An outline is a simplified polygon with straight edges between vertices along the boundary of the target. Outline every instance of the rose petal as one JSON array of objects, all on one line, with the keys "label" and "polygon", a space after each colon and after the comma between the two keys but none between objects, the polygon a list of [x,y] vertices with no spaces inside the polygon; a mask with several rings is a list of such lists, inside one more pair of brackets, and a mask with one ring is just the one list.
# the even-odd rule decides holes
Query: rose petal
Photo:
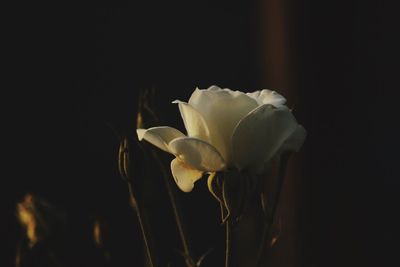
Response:
[{"label": "rose petal", "polygon": [[237,167],[241,170],[245,168],[253,168],[257,169],[259,166],[273,157],[286,139],[296,130],[298,124],[291,112],[288,108],[275,108],[271,105],[262,105],[251,112],[244,118],[240,121],[233,133],[232,140],[233,157]]},{"label": "rose petal", "polygon": [[188,137],[181,137],[173,140],[168,145],[171,153],[172,153],[178,158],[186,164],[191,166],[193,168],[202,171],[217,171],[221,170],[225,167],[224,160],[218,151],[211,145],[199,139]]},{"label": "rose petal", "polygon": [[193,169],[179,159],[175,158],[175,159],[171,161],[171,170],[175,181],[177,185],[182,191],[187,192],[191,192],[194,187],[194,183],[202,177],[203,173],[204,172],[198,171],[200,170]]},{"label": "rose petal", "polygon": [[286,99],[281,95],[274,91],[268,89],[265,89],[257,91],[251,93],[247,93],[247,95],[251,97],[257,101],[259,105],[266,104],[270,104],[276,107],[280,107],[282,106],[286,103]]},{"label": "rose petal", "polygon": [[[215,85],[210,86],[208,89],[205,90],[210,91],[216,91],[223,90],[221,88]],[[195,89],[200,90],[198,88]]]},{"label": "rose petal", "polygon": [[155,127],[147,129],[137,129],[137,134],[139,141],[143,140],[143,139],[149,142],[155,146],[167,152],[169,152],[168,143],[172,140],[179,137],[185,136],[183,133],[178,130],[174,128],[165,126],[160,126],[162,127]]},{"label": "rose petal", "polygon": [[210,133],[207,125],[202,115],[193,107],[187,103],[177,100],[176,100],[172,103],[177,103],[179,106],[180,111],[188,136],[197,138],[205,141],[209,141],[209,139]]},{"label": "rose petal", "polygon": [[202,90],[196,89],[189,100],[189,104],[202,114],[211,134],[210,138],[210,142],[221,154],[227,164],[231,164],[231,139],[232,133],[238,122],[252,110],[257,107],[257,101],[244,93],[227,89],[222,89],[216,86],[213,86],[206,90]]},{"label": "rose petal", "polygon": [[298,125],[296,129],[285,141],[280,148],[278,154],[281,154],[285,152],[298,152],[300,148],[303,144],[305,140],[307,134],[306,131],[303,126],[299,125]]}]

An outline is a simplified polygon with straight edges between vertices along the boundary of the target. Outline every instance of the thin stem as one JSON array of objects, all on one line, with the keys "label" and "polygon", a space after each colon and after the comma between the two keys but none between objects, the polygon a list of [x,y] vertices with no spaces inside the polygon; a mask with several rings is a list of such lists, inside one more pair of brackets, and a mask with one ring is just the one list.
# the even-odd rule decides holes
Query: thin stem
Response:
[{"label": "thin stem", "polygon": [[228,220],[225,222],[226,226],[226,242],[225,259],[225,267],[230,267],[231,263],[231,225],[230,220]]},{"label": "thin stem", "polygon": [[150,267],[155,267],[156,265],[156,259],[154,246],[151,239],[150,234],[150,230],[148,226],[149,225],[144,222],[144,217],[143,210],[141,206],[141,203],[138,203],[137,199],[135,198],[132,186],[130,182],[128,182],[129,194],[130,197],[132,202],[136,204],[135,209],[136,207],[136,212],[143,237],[145,245],[145,247],[148,257]]},{"label": "thin stem", "polygon": [[187,235],[186,230],[182,221],[182,217],[181,210],[178,203],[174,192],[172,188],[171,181],[172,181],[167,173],[161,160],[155,152],[151,150],[153,156],[158,163],[162,172],[167,191],[170,199],[174,215],[178,230],[181,240],[185,256],[186,265],[189,267],[193,267],[196,266],[190,246],[189,240]]},{"label": "thin stem", "polygon": [[277,189],[274,200],[272,203],[272,207],[271,211],[269,215],[265,220],[263,227],[261,238],[260,246],[258,251],[256,265],[258,267],[260,267],[262,262],[262,258],[263,252],[265,248],[266,239],[271,229],[274,222],[275,216],[279,201],[282,190],[283,184],[288,158],[288,156],[282,156],[280,163],[278,174],[278,178]]},{"label": "thin stem", "polygon": [[260,246],[258,251],[256,265],[257,267],[261,266],[262,259],[262,255],[265,247],[266,238],[269,231],[269,226],[271,224],[267,221],[265,222],[264,222],[262,231],[261,235],[261,239]]}]

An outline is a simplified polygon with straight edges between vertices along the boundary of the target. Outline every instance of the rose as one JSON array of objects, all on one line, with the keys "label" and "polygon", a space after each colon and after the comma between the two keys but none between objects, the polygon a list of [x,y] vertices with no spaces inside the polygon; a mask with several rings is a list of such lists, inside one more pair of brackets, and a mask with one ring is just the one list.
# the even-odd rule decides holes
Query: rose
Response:
[{"label": "rose", "polygon": [[139,140],[146,140],[161,149],[172,154],[176,157],[171,163],[171,170],[178,187],[186,193],[192,190],[195,182],[201,178],[204,173],[210,173],[227,170],[247,171],[256,174],[262,172],[266,163],[276,156],[288,151],[297,151],[304,141],[306,132],[302,126],[298,124],[291,111],[285,104],[286,99],[274,91],[266,89],[249,93],[245,93],[228,89],[222,89],[216,86],[212,86],[205,90],[196,89],[191,96],[188,103],[177,100],[173,102],[178,104],[186,129],[187,135],[174,128],[164,126],[145,129],[136,129]]}]

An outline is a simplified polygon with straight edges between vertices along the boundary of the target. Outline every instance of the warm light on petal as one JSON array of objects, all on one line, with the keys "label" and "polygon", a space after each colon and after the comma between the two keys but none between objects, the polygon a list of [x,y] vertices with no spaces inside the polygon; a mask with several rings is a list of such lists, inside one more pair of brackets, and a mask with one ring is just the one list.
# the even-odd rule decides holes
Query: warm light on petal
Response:
[{"label": "warm light on petal", "polygon": [[206,90],[202,90],[196,89],[189,100],[189,104],[201,113],[210,131],[210,142],[221,154],[227,164],[232,166],[231,147],[231,139],[232,133],[238,122],[252,110],[258,106],[257,101],[244,93],[239,91],[234,91],[227,89],[221,89],[215,85]]},{"label": "warm light on petal", "polygon": [[286,103],[286,99],[281,95],[274,91],[268,89],[265,89],[257,91],[251,93],[247,93],[247,95],[253,98],[257,101],[259,105],[266,104],[270,104],[276,107],[280,107],[284,105]]},{"label": "warm light on petal", "polygon": [[201,178],[203,174],[203,172],[192,168],[177,158],[175,158],[175,159],[171,161],[171,170],[175,181],[177,185],[181,190],[185,192],[189,192],[192,191],[195,182]]},{"label": "warm light on petal", "polygon": [[160,126],[162,127],[155,127],[147,129],[137,129],[137,134],[139,141],[143,140],[143,139],[149,142],[155,146],[167,152],[169,152],[168,143],[172,140],[179,137],[185,136],[183,133],[178,130],[174,128],[165,126]]},{"label": "warm light on petal", "polygon": [[257,168],[273,157],[284,142],[296,129],[298,125],[294,117],[289,109],[285,107],[279,108],[275,108],[271,105],[262,105],[248,114],[248,115],[241,120],[233,133],[232,140],[233,157],[236,164],[239,169],[252,168]]},{"label": "warm light on petal", "polygon": [[196,88],[187,102],[176,100],[172,102],[177,104],[186,129],[187,135],[171,127],[156,127],[148,129],[137,129],[138,140],[145,140],[177,157],[171,164],[171,168],[178,186],[185,192],[191,191],[196,181],[201,178],[204,173],[213,173],[221,171],[246,172],[253,174],[261,174],[274,158],[278,157],[286,152],[295,152],[299,150],[305,140],[306,132],[304,128],[298,124],[290,109],[285,105],[286,99],[277,92],[267,89],[260,90],[249,93],[223,88],[214,85],[205,90]]},{"label": "warm light on petal", "polygon": [[211,145],[201,140],[195,138],[187,137],[181,137],[175,139],[169,143],[170,152],[174,154],[178,158],[186,164],[190,166],[195,169],[202,171],[218,171],[224,169],[225,165],[224,160],[218,151]]},{"label": "warm light on petal", "polygon": [[193,137],[200,139],[204,141],[209,141],[209,139],[210,133],[207,125],[202,115],[193,107],[187,103],[177,100],[173,101],[173,103],[179,104],[179,108],[188,136]]}]

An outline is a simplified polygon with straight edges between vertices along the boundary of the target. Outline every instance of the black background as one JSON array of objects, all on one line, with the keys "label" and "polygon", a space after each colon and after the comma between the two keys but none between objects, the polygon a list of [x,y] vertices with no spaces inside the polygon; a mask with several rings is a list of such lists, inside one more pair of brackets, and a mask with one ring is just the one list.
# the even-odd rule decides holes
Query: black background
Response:
[{"label": "black background", "polygon": [[[135,217],[128,205],[126,184],[119,178],[116,165],[118,134],[134,134],[139,90],[156,88],[157,111],[163,124],[183,129],[176,105],[169,104],[176,99],[186,100],[196,86],[205,88],[213,84],[244,91],[272,88],[286,95],[298,120],[308,130],[308,137],[300,153],[294,159],[295,198],[289,204],[295,219],[291,233],[295,241],[289,249],[284,243],[278,249],[275,266],[396,266],[398,246],[397,237],[399,201],[398,141],[397,92],[399,88],[395,70],[395,37],[398,33],[393,8],[378,1],[357,1],[333,2],[309,1],[287,1],[281,5],[286,23],[284,27],[264,18],[276,13],[269,4],[276,1],[231,1],[172,3],[137,3],[128,8],[14,10],[4,26],[4,40],[9,58],[5,74],[10,81],[3,91],[11,96],[3,97],[7,126],[3,131],[10,136],[4,141],[12,147],[7,156],[2,188],[4,192],[2,220],[6,246],[6,263],[12,263],[21,233],[15,215],[15,205],[29,191],[43,198],[68,214],[71,240],[66,249],[86,267],[95,258],[91,239],[91,225],[96,217],[107,222],[114,266],[134,266],[131,262],[140,262],[142,253]],[[222,229],[216,220],[218,212],[216,205],[207,194],[203,180],[192,194],[177,193],[185,203],[184,209],[197,256],[222,241]],[[158,237],[169,250],[163,253],[164,258],[175,257],[171,247],[179,247],[171,216],[167,210],[162,189],[154,189],[155,198],[154,211],[159,227]],[[283,69],[271,50],[282,29],[287,37],[283,50],[290,63],[282,80],[273,75]],[[157,212],[157,200],[163,203]]]}]

